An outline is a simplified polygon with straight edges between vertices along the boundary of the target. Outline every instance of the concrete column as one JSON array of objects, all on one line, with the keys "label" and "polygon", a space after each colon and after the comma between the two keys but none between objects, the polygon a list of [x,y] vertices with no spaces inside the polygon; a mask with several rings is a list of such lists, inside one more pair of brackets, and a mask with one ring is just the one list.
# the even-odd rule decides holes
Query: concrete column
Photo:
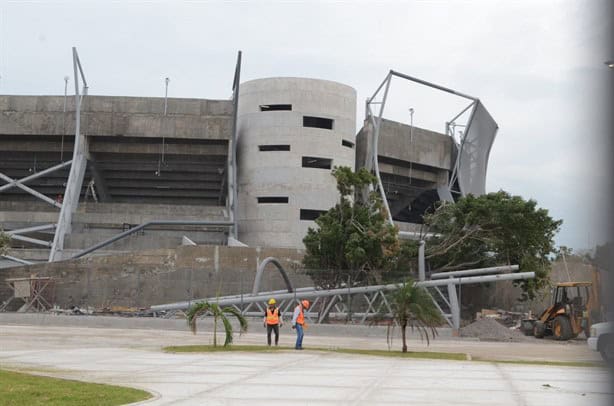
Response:
[{"label": "concrete column", "polygon": [[[333,166],[355,166],[356,93],[353,88],[339,83],[322,80],[299,78],[267,78],[241,83],[238,114],[239,137],[238,142],[239,168],[238,172],[239,240],[251,246],[303,248],[302,240],[310,227],[315,227],[314,221],[300,218],[301,210],[326,211],[335,205],[339,199],[335,180],[331,173]],[[303,159],[314,161],[312,158],[329,160],[330,168],[326,169],[303,166]],[[323,128],[311,125],[310,116],[332,123],[332,128]],[[280,201],[271,203],[258,203],[258,197],[275,197]]]}]

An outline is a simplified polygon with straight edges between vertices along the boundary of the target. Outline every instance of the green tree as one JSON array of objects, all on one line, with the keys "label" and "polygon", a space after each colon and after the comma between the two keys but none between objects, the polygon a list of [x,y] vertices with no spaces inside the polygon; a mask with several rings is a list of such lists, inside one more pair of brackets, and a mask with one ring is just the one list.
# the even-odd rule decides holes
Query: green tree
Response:
[{"label": "green tree", "polygon": [[302,261],[306,271],[318,287],[327,288],[335,288],[345,283],[350,286],[379,282],[385,272],[393,269],[400,247],[397,228],[387,223],[387,214],[377,193],[369,193],[365,199],[358,199],[358,192],[365,190],[367,186],[375,182],[375,177],[363,168],[356,172],[347,167],[337,167],[331,172],[337,182],[337,188],[340,194],[339,203],[316,219],[317,228],[310,228],[303,240],[307,251]]},{"label": "green tree", "polygon": [[437,333],[436,327],[440,326],[444,321],[439,311],[436,307],[429,293],[423,288],[416,286],[413,280],[409,279],[397,290],[391,296],[391,306],[394,320],[397,322],[401,329],[402,341],[402,352],[407,352],[406,331],[408,327],[419,332],[421,338],[426,338],[427,344],[430,343],[429,336],[429,332],[434,340]]},{"label": "green tree", "polygon": [[186,315],[187,321],[190,328],[193,333],[196,334],[197,328],[196,322],[198,317],[207,313],[211,313],[214,319],[213,346],[217,347],[217,325],[219,320],[222,321],[225,331],[225,340],[224,345],[225,347],[231,344],[233,340],[233,328],[226,314],[235,316],[239,322],[241,333],[246,332],[248,327],[247,321],[237,309],[233,307],[221,307],[216,303],[198,302],[189,309]]},{"label": "green tree", "polygon": [[504,191],[477,196],[469,195],[460,199],[455,204],[443,203],[433,213],[423,216],[429,231],[442,235],[427,241],[426,258],[434,271],[449,271],[472,267],[481,267],[505,264],[519,264],[521,272],[535,272],[536,278],[515,283],[523,288],[523,300],[534,298],[536,293],[548,285],[552,254],[556,252],[554,238],[563,221],[551,218],[546,209],[539,208],[535,200],[525,200],[519,196],[513,196]]}]

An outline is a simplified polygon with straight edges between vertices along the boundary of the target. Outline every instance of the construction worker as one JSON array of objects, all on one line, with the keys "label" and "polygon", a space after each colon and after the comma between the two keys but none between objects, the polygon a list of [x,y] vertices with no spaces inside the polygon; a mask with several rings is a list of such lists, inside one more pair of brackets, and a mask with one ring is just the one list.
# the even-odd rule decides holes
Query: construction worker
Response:
[{"label": "construction worker", "polygon": [[276,305],[276,300],[272,297],[268,302],[268,306],[265,311],[264,325],[267,329],[267,340],[268,346],[271,346],[271,332],[274,331],[275,333],[275,346],[279,345],[278,344],[279,338],[279,328],[283,325],[282,318],[279,308]]},{"label": "construction worker", "polygon": [[304,333],[304,329],[306,325],[304,318],[304,310],[308,309],[310,305],[308,300],[301,300],[294,310],[292,321],[292,329],[296,329],[297,337],[295,347],[296,350],[303,350],[302,344]]}]

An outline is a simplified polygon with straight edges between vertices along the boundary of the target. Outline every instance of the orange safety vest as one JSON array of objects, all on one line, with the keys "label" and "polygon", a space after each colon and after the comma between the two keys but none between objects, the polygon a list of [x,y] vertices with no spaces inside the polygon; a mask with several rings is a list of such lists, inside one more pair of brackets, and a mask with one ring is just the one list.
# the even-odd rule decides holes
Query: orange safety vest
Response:
[{"label": "orange safety vest", "polygon": [[304,318],[303,307],[299,305],[298,307],[300,308],[299,314],[297,318],[296,323],[300,325],[304,325]]},{"label": "orange safety vest", "polygon": [[279,323],[279,310],[280,309],[276,308],[272,311],[267,306],[266,315],[266,323],[269,325],[275,325]]}]

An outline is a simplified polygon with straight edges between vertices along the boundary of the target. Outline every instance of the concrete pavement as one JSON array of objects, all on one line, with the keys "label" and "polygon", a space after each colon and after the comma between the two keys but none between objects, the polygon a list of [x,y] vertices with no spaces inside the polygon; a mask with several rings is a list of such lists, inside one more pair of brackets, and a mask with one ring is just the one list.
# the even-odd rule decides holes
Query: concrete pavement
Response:
[{"label": "concrete pavement", "polygon": [[[608,385],[608,372],[601,368],[536,366],[480,362],[404,359],[354,355],[312,351],[288,351],[264,353],[167,354],[160,350],[164,345],[206,343],[212,338],[210,334],[204,332],[194,336],[187,332],[156,330],[125,330],[115,329],[0,325],[0,363],[2,367],[66,378],[136,387],[151,391],[156,397],[144,404],[151,405],[336,405],[411,404],[500,405],[585,405],[598,406],[611,404],[612,398]],[[336,343],[347,342],[346,338],[306,336],[306,345],[332,346]],[[263,334],[252,333],[237,339],[238,344],[262,342]],[[292,337],[287,334],[281,337],[284,346],[292,341]],[[359,344],[369,342],[373,338],[353,339]]]}]

